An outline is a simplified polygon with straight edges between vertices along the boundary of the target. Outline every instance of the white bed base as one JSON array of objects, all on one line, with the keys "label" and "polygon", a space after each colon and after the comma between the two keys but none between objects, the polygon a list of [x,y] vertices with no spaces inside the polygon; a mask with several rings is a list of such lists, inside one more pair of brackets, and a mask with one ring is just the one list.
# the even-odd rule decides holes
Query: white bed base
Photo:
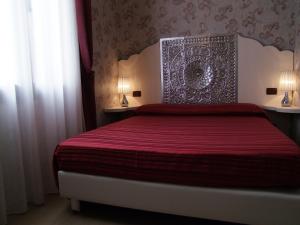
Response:
[{"label": "white bed base", "polygon": [[157,183],[136,181],[107,177],[80,174],[78,173],[59,171],[58,175],[59,183],[59,189],[61,196],[66,197],[71,199],[71,206],[73,210],[80,211],[80,201],[85,201],[142,210],[172,214],[200,218],[248,224],[257,225],[300,225],[300,190],[286,192],[282,191],[267,191],[217,188],[195,187],[179,185]]}]

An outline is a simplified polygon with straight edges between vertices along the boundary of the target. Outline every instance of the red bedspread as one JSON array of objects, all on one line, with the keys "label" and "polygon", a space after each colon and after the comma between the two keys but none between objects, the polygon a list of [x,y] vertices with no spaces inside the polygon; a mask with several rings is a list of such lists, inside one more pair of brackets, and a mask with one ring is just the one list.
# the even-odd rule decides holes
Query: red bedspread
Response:
[{"label": "red bedspread", "polygon": [[138,180],[201,186],[226,187],[300,187],[300,148],[276,128],[267,120],[261,109],[253,105],[245,104],[238,105],[200,106],[194,106],[154,105],[142,107],[137,116],[85,133],[67,140],[58,145],[54,155],[54,163],[57,170],[71,171],[81,173],[115,177]]}]

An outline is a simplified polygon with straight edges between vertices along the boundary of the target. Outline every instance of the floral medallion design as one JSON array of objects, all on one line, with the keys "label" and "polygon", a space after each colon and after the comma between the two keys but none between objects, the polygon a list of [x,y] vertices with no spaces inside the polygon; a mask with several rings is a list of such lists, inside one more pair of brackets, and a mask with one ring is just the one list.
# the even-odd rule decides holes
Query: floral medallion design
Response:
[{"label": "floral medallion design", "polygon": [[181,38],[173,38],[161,39],[161,56],[162,62],[161,69],[162,73],[163,101],[165,103],[180,104],[184,103],[193,104],[209,104],[232,103],[237,102],[237,44],[237,35],[214,35],[212,36],[200,36]]}]

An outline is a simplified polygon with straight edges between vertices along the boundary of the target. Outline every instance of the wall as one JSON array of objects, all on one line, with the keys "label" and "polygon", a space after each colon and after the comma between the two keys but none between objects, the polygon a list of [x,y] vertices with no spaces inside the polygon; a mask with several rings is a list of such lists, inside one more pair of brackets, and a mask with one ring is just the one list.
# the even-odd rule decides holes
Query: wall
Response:
[{"label": "wall", "polygon": [[[298,93],[295,93],[298,95],[298,99],[300,98],[299,96],[300,90],[299,85],[300,87],[300,0],[295,7],[298,11],[297,12],[296,22],[295,37],[295,45],[294,64],[294,68],[297,72],[299,84],[298,85]],[[298,144],[300,145],[300,115],[296,115],[298,116],[295,116],[294,125],[295,129],[293,134],[296,140],[298,140]],[[297,104],[300,105],[300,101],[298,101]]]},{"label": "wall", "polygon": [[297,11],[296,15],[297,15],[296,19],[295,32],[295,53],[294,62],[295,70],[299,71],[298,72],[298,75],[300,75],[300,2],[298,2],[296,6]]},{"label": "wall", "polygon": [[295,14],[294,9],[296,0],[124,0],[120,0],[118,5],[119,9],[118,20],[121,26],[120,32],[121,38],[119,45],[119,57],[123,59],[127,58],[131,54],[139,52],[146,47],[158,41],[160,37],[200,35],[212,33],[219,33],[238,32],[243,35],[258,40],[265,45],[273,45],[281,49],[294,50],[295,24]]},{"label": "wall", "polygon": [[94,69],[96,73],[96,97],[98,117],[98,123],[101,124],[105,119],[102,113],[102,107],[111,105],[118,104],[118,96],[116,92],[118,71],[117,64],[117,59],[124,59],[133,54],[138,53],[145,48],[155,43],[162,37],[201,35],[212,33],[219,33],[238,32],[243,35],[249,37],[259,40],[263,45],[273,45],[281,49],[294,50],[295,44],[295,20],[296,16],[300,17],[300,12],[295,12],[297,0],[108,0],[92,0],[93,27],[94,39]]},{"label": "wall", "polygon": [[117,9],[117,5],[115,0],[92,0],[92,16],[94,57],[94,59],[95,83],[96,101],[97,117],[98,125],[104,124],[106,119],[103,113],[103,107],[113,104],[118,104],[118,96],[116,92],[117,83],[118,75],[118,57],[117,52],[118,44],[118,37],[116,19]]}]

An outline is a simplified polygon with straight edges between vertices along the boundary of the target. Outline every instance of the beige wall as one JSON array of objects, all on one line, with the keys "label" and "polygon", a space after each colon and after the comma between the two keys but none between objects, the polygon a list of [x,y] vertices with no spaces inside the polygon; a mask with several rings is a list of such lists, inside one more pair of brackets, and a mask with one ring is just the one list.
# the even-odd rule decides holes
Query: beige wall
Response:
[{"label": "beige wall", "polygon": [[[300,58],[300,1],[298,1],[295,5],[295,11],[297,16],[295,22],[295,38],[294,57],[294,70],[298,71],[297,72],[299,84],[298,82],[298,92],[295,93],[296,97],[299,97],[300,97]],[[300,101],[299,100],[295,103],[298,105],[300,105]],[[300,123],[300,116],[299,118],[299,125]],[[299,132],[299,138],[300,136],[300,130]],[[299,126],[300,128],[300,125]],[[299,139],[300,141],[300,138]]]},{"label": "beige wall", "polygon": [[295,23],[295,53],[294,62],[295,70],[297,70],[299,75],[300,75],[300,1],[299,1],[296,6],[297,11],[297,15]]},{"label": "beige wall", "polygon": [[[300,92],[300,87],[299,89],[300,83],[300,15],[300,2],[299,0],[298,5],[295,6],[298,11],[296,20],[295,39],[295,48],[294,63],[294,67],[296,71],[297,71],[299,84],[298,85],[298,94],[297,92],[298,96]],[[294,125],[295,129],[294,132],[294,136],[297,141],[297,142],[300,146],[300,115],[296,115],[298,116],[295,116]],[[300,104],[300,102],[297,103]]]},{"label": "beige wall", "polygon": [[[117,59],[124,59],[133,54],[138,53],[145,48],[155,43],[162,37],[183,36],[207,34],[212,33],[219,33],[238,32],[244,36],[253,38],[258,40],[265,45],[273,45],[281,49],[295,50],[295,35],[296,25],[295,18],[300,16],[300,10],[296,10],[297,0],[273,1],[275,0],[92,0],[93,27],[94,47],[94,69],[96,73],[96,99],[97,105],[98,123],[101,124],[103,119],[102,110],[104,106],[112,105],[118,103],[118,96],[116,93],[118,70],[117,65]],[[297,39],[299,41],[299,33]]]}]

